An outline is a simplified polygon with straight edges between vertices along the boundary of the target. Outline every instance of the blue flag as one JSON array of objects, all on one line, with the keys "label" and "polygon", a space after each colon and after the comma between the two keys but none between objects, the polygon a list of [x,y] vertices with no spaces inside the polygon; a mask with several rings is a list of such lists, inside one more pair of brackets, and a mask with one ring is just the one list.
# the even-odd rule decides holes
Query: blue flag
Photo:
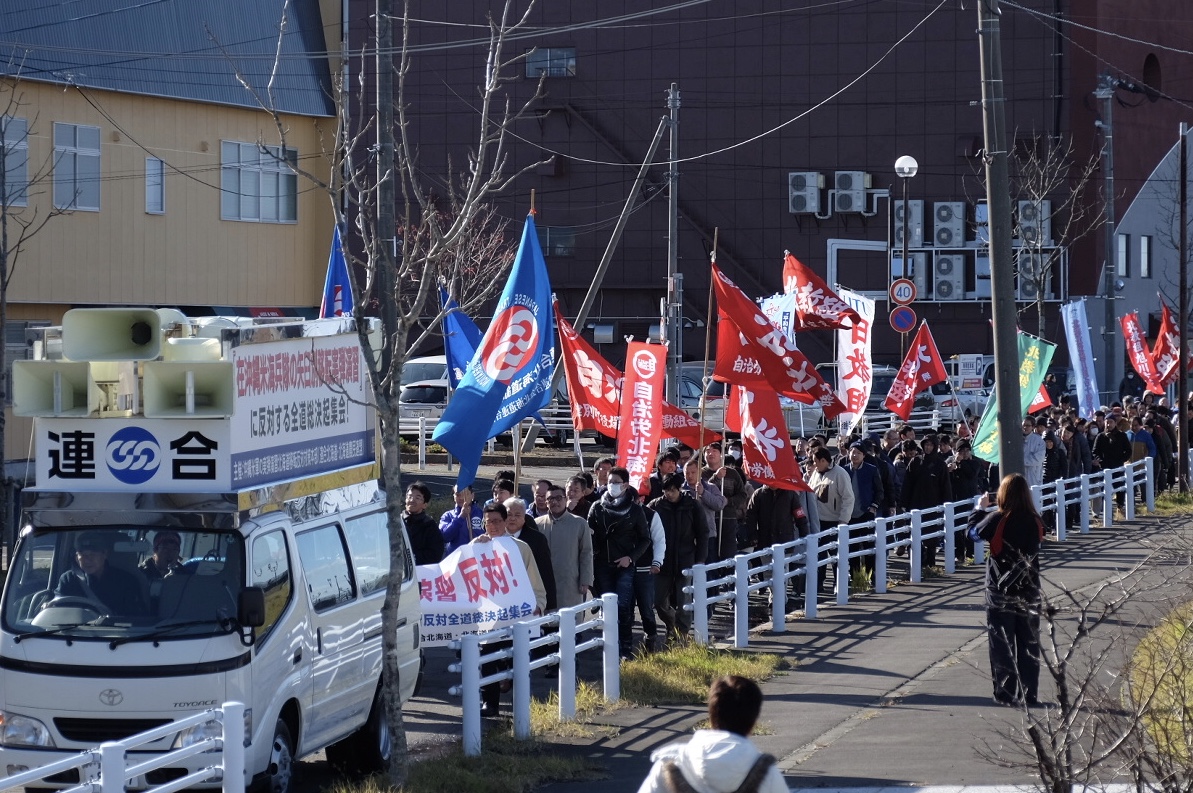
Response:
[{"label": "blue flag", "polygon": [[433,434],[433,439],[451,452],[460,462],[458,486],[470,485],[474,480],[484,443],[548,404],[554,359],[555,327],[546,265],[538,242],[533,216],[528,216],[517,255],[508,281],[498,302],[494,316]]},{"label": "blue flag", "polygon": [[320,318],[343,316],[350,316],[354,308],[354,300],[345,257],[343,251],[340,229],[337,223],[334,232],[320,313]]},{"label": "blue flag", "polygon": [[449,385],[454,390],[458,388],[463,375],[481,342],[482,334],[472,319],[459,310],[455,300],[449,296],[445,289],[440,287],[439,291],[441,306],[451,311],[444,316],[442,321]]}]

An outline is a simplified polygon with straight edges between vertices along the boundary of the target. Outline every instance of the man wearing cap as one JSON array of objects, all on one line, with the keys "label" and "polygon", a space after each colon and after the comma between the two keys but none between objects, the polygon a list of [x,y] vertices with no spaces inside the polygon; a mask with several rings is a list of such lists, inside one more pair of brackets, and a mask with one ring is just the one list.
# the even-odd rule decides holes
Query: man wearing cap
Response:
[{"label": "man wearing cap", "polygon": [[77,566],[62,574],[58,581],[55,592],[56,597],[80,597],[107,608],[110,613],[128,615],[145,613],[146,609],[141,597],[141,585],[131,573],[115,568],[107,563],[110,544],[101,533],[93,531],[80,533],[75,541],[75,559]]},{"label": "man wearing cap", "polygon": [[149,581],[153,581],[162,579],[169,575],[182,571],[182,565],[179,560],[180,552],[180,534],[172,530],[162,530],[155,533],[153,540],[153,554],[142,562],[139,568]]}]

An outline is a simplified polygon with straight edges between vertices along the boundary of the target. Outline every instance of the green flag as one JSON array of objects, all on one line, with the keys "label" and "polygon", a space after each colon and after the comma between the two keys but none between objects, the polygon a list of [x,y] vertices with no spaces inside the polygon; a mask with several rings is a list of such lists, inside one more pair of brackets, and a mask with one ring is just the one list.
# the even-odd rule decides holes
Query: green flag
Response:
[{"label": "green flag", "polygon": [[[1039,390],[1056,349],[1056,345],[1034,336],[1018,331],[1020,414],[1026,415],[1032,401]],[[997,421],[998,407],[997,399],[993,396],[987,403],[973,441],[973,452],[975,456],[992,463],[998,463],[1000,455],[1000,428]]]}]

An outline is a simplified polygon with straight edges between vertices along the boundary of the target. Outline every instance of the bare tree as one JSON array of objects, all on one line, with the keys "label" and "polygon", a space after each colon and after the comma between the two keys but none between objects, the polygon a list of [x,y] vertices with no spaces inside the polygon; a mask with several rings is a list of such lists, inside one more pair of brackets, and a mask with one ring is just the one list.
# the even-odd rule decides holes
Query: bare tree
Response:
[{"label": "bare tree", "polygon": [[[542,81],[529,100],[514,105],[505,91],[513,69],[526,55],[507,55],[510,38],[525,27],[534,3],[517,12],[514,0],[505,0],[499,16],[490,16],[483,84],[479,86],[475,103],[476,140],[459,169],[449,160],[446,174],[434,172],[421,163],[414,131],[418,109],[407,83],[415,64],[409,0],[405,2],[400,16],[375,20],[378,26],[390,21],[400,24],[401,35],[393,56],[395,126],[388,130],[378,119],[387,116],[371,106],[364,77],[373,54],[366,48],[357,54],[356,93],[343,75],[335,78],[336,127],[333,140],[324,142],[329,173],[316,173],[288,161],[294,171],[327,194],[335,219],[351,234],[344,248],[351,270],[355,315],[368,366],[381,433],[382,469],[389,518],[391,570],[401,570],[408,554],[400,527],[404,504],[400,481],[399,395],[402,366],[409,353],[437,333],[445,313],[435,296],[438,285],[446,286],[464,313],[473,313],[500,291],[516,245],[489,201],[539,161],[517,170],[510,165],[510,130],[542,95]],[[388,762],[388,778],[395,787],[405,782],[409,762],[399,698],[396,643],[400,580],[391,575],[383,608],[383,657],[382,698],[393,747]],[[273,81],[258,87],[239,74],[242,83],[272,115],[283,153],[288,125],[273,100]],[[385,239],[385,195],[396,194],[396,239]],[[377,169],[378,152],[391,145],[395,161],[390,172]],[[381,337],[369,337],[367,317],[381,317]],[[285,9],[280,34],[285,35]]]},{"label": "bare tree", "polygon": [[[28,141],[37,126],[37,117],[29,118],[24,115],[27,105],[21,87],[21,64],[11,60],[7,65],[6,76],[0,83],[0,162],[0,332],[6,332],[8,325],[8,290],[20,257],[32,240],[51,219],[67,211],[55,207],[52,200],[46,208],[39,201],[52,177],[52,167],[49,157],[38,163],[30,161]],[[3,476],[3,494],[0,499],[0,536],[5,542],[14,537],[12,522],[14,510],[11,501],[12,490],[8,478]],[[0,463],[6,443],[6,412],[0,408]],[[0,406],[9,403],[8,378],[0,376]],[[0,344],[0,372],[6,371],[8,366],[6,345]]]}]

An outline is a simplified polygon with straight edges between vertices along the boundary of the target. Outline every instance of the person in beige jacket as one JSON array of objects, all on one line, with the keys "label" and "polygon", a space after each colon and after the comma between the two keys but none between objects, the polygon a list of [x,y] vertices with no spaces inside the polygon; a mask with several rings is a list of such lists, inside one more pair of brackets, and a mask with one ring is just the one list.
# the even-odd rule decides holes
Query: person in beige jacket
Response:
[{"label": "person in beige jacket", "polygon": [[547,491],[547,514],[536,518],[536,525],[548,541],[555,578],[557,606],[561,608],[578,605],[587,601],[594,581],[593,562],[592,532],[586,519],[568,512],[566,492],[561,486],[551,485]]},{"label": "person in beige jacket", "polygon": [[813,469],[807,481],[817,498],[817,509],[822,531],[836,526],[841,523],[848,523],[852,516],[855,498],[849,474],[842,468],[834,464],[834,454],[825,447],[821,447],[816,450],[813,463]]}]

